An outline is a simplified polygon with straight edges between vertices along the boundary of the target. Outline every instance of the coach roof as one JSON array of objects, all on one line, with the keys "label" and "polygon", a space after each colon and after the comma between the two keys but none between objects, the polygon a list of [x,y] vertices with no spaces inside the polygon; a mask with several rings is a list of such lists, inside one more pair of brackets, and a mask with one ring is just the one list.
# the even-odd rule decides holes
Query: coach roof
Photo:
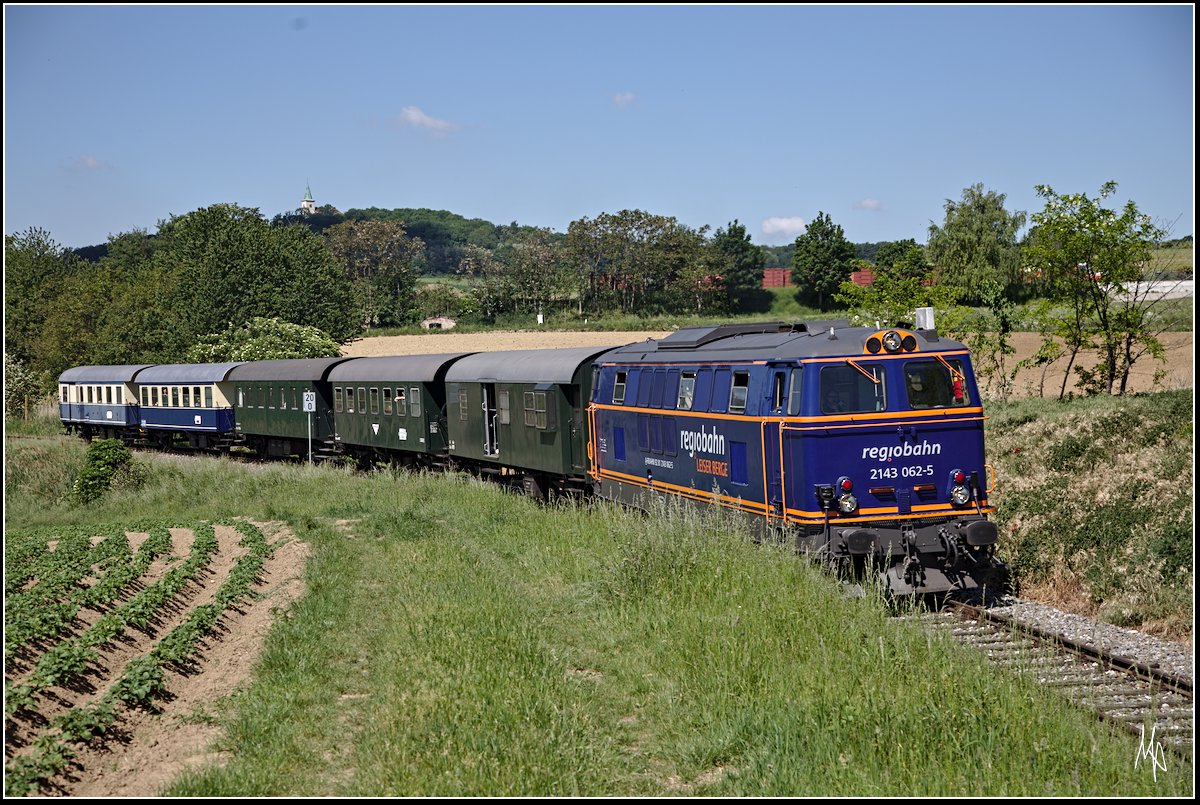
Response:
[{"label": "coach roof", "polygon": [[240,364],[229,373],[228,380],[233,381],[251,382],[256,381],[318,381],[323,379],[330,368],[350,359],[346,357],[334,357],[336,358],[292,359],[254,361]]},{"label": "coach roof", "polygon": [[569,384],[575,382],[576,373],[582,365],[589,364],[597,356],[610,351],[613,347],[584,347],[580,348],[568,348],[477,353],[457,362],[446,375],[447,382],[477,381],[488,382],[513,382]]},{"label": "coach roof", "polygon": [[59,382],[66,383],[118,383],[131,382],[139,371],[154,365],[102,365],[100,366],[84,366],[71,368],[63,372],[59,378]]},{"label": "coach roof", "polygon": [[211,383],[224,382],[228,377],[230,371],[241,364],[241,362],[217,363],[160,365],[152,366],[142,371],[137,378],[138,384],[171,383]]},{"label": "coach roof", "polygon": [[462,353],[423,354],[404,356],[387,356],[354,358],[336,367],[330,372],[329,380],[334,382],[347,381],[375,382],[395,381],[433,382],[439,379],[439,375],[445,373],[446,367],[465,356],[474,353]]}]

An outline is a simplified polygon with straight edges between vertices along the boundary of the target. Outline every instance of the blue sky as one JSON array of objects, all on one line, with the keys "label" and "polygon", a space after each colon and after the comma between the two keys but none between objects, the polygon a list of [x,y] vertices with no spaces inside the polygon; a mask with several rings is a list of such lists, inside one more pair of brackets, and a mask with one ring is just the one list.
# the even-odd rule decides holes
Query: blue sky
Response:
[{"label": "blue sky", "polygon": [[715,229],[738,218],[759,245],[789,243],[818,212],[826,212],[855,243],[927,237],[930,222],[943,223],[945,202],[976,182],[1007,196],[1007,210],[1040,211],[1035,185],[1094,196],[1107,179],[1119,182],[1116,204],[1131,200],[1178,237],[1194,232],[1194,12],[1191,6],[458,6],[97,6],[5,6],[4,233],[42,227],[64,246],[86,246],[139,227],[154,232],[160,220],[223,201],[258,207],[266,217],[297,208],[308,183],[317,202],[338,207],[429,207],[501,223],[516,222],[564,231],[572,220],[633,207]]}]

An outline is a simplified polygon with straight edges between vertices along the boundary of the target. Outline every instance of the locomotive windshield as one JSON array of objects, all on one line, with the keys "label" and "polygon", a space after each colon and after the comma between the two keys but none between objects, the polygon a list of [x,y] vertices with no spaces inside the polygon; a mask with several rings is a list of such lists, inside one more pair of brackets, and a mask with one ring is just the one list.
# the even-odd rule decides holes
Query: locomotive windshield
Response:
[{"label": "locomotive windshield", "polygon": [[847,363],[843,365],[823,366],[820,375],[819,389],[822,414],[878,412],[886,410],[886,395],[884,371],[880,364]]},{"label": "locomotive windshield", "polygon": [[918,409],[965,406],[971,404],[965,382],[965,375],[961,361],[938,361],[928,360],[905,362],[904,367],[905,384],[910,408]]}]

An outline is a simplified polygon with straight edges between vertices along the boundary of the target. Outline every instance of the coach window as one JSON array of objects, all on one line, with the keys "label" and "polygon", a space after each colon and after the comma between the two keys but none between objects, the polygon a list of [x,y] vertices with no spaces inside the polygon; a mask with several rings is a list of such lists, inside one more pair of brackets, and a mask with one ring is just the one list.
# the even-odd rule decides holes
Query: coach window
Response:
[{"label": "coach window", "polygon": [[287,399],[286,395],[287,389],[282,387],[279,389],[280,395],[280,406],[279,406],[281,410],[287,410]]},{"label": "coach window", "polygon": [[366,391],[365,387],[357,387],[357,409],[360,414],[367,414],[366,403]]},{"label": "coach window", "polygon": [[616,380],[614,386],[613,397],[612,404],[623,404],[626,392],[627,378],[627,372],[619,370],[616,374]]},{"label": "coach window", "polygon": [[171,387],[171,407],[179,407],[179,387]]},{"label": "coach window", "polygon": [[334,409],[335,413],[339,413],[343,412],[343,406],[342,387],[333,387],[334,401]]},{"label": "coach window", "polygon": [[370,401],[370,413],[373,415],[378,415],[379,411],[379,390],[375,386],[369,389]]},{"label": "coach window", "polygon": [[535,404],[534,393],[530,391],[523,394],[524,410],[524,423],[526,427],[536,427],[536,421],[537,417]]},{"label": "coach window", "polygon": [[124,405],[123,396],[123,387],[119,385],[116,389],[116,405]]},{"label": "coach window", "polygon": [[183,400],[183,407],[191,407],[190,391],[190,387],[183,387],[182,402]]},{"label": "coach window", "polygon": [[415,417],[420,417],[422,412],[421,407],[420,389],[417,387],[410,387],[410,398],[409,402],[410,414]]},{"label": "coach window", "polygon": [[509,390],[501,390],[498,396],[498,412],[499,424],[507,425],[511,423],[510,394]]},{"label": "coach window", "polygon": [[204,408],[213,408],[213,391],[212,387],[204,387]]},{"label": "coach window", "polygon": [[105,403],[111,405],[112,403],[112,388],[113,387],[109,386],[104,387],[105,393]]},{"label": "coach window", "polygon": [[193,407],[201,407],[201,391],[199,385],[192,388],[193,394]]},{"label": "coach window", "polygon": [[682,372],[680,382],[677,408],[681,410],[691,410],[693,405],[696,379],[696,372]]},{"label": "coach window", "polygon": [[384,387],[382,391],[383,415],[392,415],[393,411],[392,397],[393,391],[391,388]]},{"label": "coach window", "polygon": [[730,413],[739,413],[745,411],[746,407],[748,394],[749,372],[735,372],[733,376],[733,384],[730,395],[729,408]]},{"label": "coach window", "polygon": [[159,405],[159,387],[151,387],[150,391],[151,393],[151,406],[156,407]]},{"label": "coach window", "polygon": [[398,416],[407,416],[407,400],[405,390],[404,388],[397,388],[395,391],[395,398],[396,412]]},{"label": "coach window", "polygon": [[89,404],[94,403],[94,392],[93,387],[89,385],[87,388],[87,401]]}]

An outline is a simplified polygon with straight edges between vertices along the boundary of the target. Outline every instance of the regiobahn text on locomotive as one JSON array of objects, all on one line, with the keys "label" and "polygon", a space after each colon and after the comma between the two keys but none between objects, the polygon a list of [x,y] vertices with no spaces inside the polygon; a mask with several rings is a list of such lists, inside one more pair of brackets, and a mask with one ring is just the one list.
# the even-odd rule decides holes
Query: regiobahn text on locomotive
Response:
[{"label": "regiobahn text on locomotive", "polygon": [[873,572],[882,576],[891,594],[932,593],[1004,584],[1005,568],[994,556],[997,533],[987,495],[993,475],[984,458],[983,414],[967,348],[930,330],[856,328],[843,321],[685,328],[666,338],[617,348],[598,358],[590,416],[591,477],[597,495],[633,503],[650,491],[720,505],[756,516],[763,530],[856,575]]}]

